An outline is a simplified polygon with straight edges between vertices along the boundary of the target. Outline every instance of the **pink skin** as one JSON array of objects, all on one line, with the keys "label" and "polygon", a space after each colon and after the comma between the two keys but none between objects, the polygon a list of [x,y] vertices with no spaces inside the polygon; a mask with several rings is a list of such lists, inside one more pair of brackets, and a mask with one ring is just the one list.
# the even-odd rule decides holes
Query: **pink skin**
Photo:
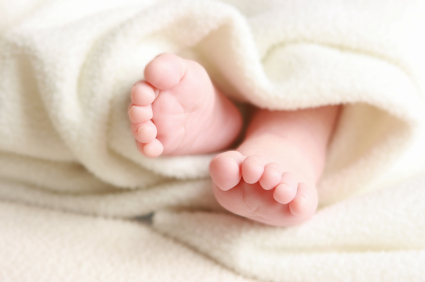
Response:
[{"label": "pink skin", "polygon": [[231,145],[239,134],[242,124],[242,118],[237,108],[222,94],[214,87],[204,68],[195,62],[183,59],[171,54],[162,54],[153,59],[145,68],[145,81],[137,82],[133,87],[131,93],[132,103],[129,108],[128,113],[132,124],[131,128],[140,152],[148,157],[157,157],[161,155],[179,155],[209,153],[224,149]]},{"label": "pink skin", "polygon": [[[337,119],[339,109],[338,105],[318,108],[293,111],[278,111],[256,110],[249,125],[245,139],[236,151],[228,151],[215,156],[210,165],[210,172],[213,182],[213,190],[218,201],[223,207],[234,213],[262,223],[278,226],[287,226],[300,223],[310,218],[315,212],[318,202],[316,186],[324,166],[327,146]],[[215,152],[229,147],[239,134],[242,124],[241,116],[236,107],[214,87],[205,70],[197,63],[169,54],[164,54],[157,57],[148,64],[145,70],[145,80],[134,84],[131,95],[132,103],[129,108],[129,115],[139,151],[146,156],[195,154]]]},{"label": "pink skin", "polygon": [[316,185],[321,175],[325,162],[326,148],[336,121],[339,107],[329,106],[320,108],[292,111],[275,111],[259,110],[255,113],[249,126],[245,139],[236,151],[230,151],[217,155],[210,164],[210,173],[213,180],[213,190],[217,199],[222,206],[234,213],[262,223],[278,226],[288,226],[300,223],[310,218],[314,213],[317,207],[318,201]]}]

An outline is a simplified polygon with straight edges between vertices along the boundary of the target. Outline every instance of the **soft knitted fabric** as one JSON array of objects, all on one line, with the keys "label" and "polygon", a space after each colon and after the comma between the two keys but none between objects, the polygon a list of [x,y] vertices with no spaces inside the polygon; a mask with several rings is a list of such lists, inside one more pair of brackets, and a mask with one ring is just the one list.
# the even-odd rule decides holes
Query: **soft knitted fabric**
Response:
[{"label": "soft knitted fabric", "polygon": [[[0,200],[15,203],[2,205],[0,237],[1,251],[0,273],[10,281],[46,281],[43,273],[35,271],[42,262],[27,256],[39,252],[51,260],[46,269],[51,269],[54,281],[82,277],[69,274],[83,264],[81,244],[92,250],[83,256],[89,268],[99,261],[91,277],[103,281],[100,268],[107,268],[116,277],[125,272],[123,267],[112,267],[127,257],[124,249],[109,250],[106,254],[97,254],[97,240],[111,240],[84,226],[74,242],[65,242],[79,222],[100,222],[124,238],[140,231],[141,244],[152,241],[155,246],[140,255],[140,260],[163,260],[160,247],[178,257],[179,248],[170,247],[176,239],[187,245],[180,251],[187,255],[192,247],[204,255],[199,263],[209,268],[210,258],[236,272],[232,274],[211,274],[215,281],[230,281],[215,275],[227,275],[236,279],[241,274],[261,280],[286,281],[414,281],[424,276],[416,263],[424,261],[423,245],[418,238],[424,234],[424,220],[420,205],[425,187],[421,181],[406,186],[386,187],[413,173],[422,171],[425,151],[417,140],[424,121],[425,61],[424,49],[425,3],[418,0],[339,1],[335,0],[228,1],[52,0],[7,0],[0,3]],[[321,210],[311,221],[299,227],[281,229],[257,225],[224,212],[215,201],[210,185],[208,165],[212,155],[147,158],[137,153],[126,112],[130,101],[129,92],[134,83],[143,78],[144,67],[152,58],[163,52],[169,52],[201,62],[220,89],[233,100],[272,110],[290,110],[334,104],[345,104],[330,146],[325,171],[318,187]],[[62,214],[58,210],[101,217],[130,218],[156,212],[153,227],[123,227],[114,220]],[[186,278],[189,270],[176,265],[152,268],[152,272],[161,271],[156,281],[167,281],[168,273],[177,273]],[[64,231],[52,233],[57,243],[40,243],[45,232],[55,229],[59,221]],[[417,145],[408,156],[396,161],[413,140]],[[19,228],[31,223],[33,217],[45,222],[38,227]],[[100,261],[99,256],[119,254],[114,262]],[[33,205],[56,210],[49,213],[23,205]],[[14,271],[12,266],[18,264],[28,268],[28,272]],[[65,257],[74,263],[55,269]],[[211,265],[211,273],[224,273],[221,267]],[[68,215],[73,218],[66,228]],[[87,231],[87,242],[82,239]],[[136,259],[130,251],[127,256]]]}]

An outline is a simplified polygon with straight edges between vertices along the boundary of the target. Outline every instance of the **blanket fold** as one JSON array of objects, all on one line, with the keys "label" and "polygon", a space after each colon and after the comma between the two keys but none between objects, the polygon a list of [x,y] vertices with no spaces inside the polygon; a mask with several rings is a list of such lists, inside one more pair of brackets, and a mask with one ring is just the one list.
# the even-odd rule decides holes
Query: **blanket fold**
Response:
[{"label": "blanket fold", "polygon": [[308,222],[302,225],[288,228],[269,227],[241,218],[222,213],[163,211],[156,213],[153,220],[155,229],[184,243],[245,275],[269,281],[421,281],[425,272],[422,266],[425,259],[425,208],[422,203],[425,196],[425,177],[421,176],[392,187],[338,203],[320,211]]},{"label": "blanket fold", "polygon": [[[420,73],[405,53],[405,43],[400,44],[398,27],[404,23],[406,29],[415,23],[406,15],[414,6],[414,1],[399,11],[394,8],[392,17],[374,27],[372,35],[361,33],[365,26],[338,25],[344,19],[340,15],[330,23],[329,7],[341,12],[349,8],[337,3],[323,5],[317,12],[323,14],[323,21],[311,26],[318,17],[308,8],[296,22],[290,12],[301,13],[303,3],[288,7],[284,2],[279,9],[247,17],[230,5],[212,1],[180,1],[118,8],[112,11],[101,11],[73,18],[56,16],[56,21],[49,21],[44,17],[55,12],[68,14],[57,9],[59,3],[47,5],[20,23],[12,26],[2,35],[1,94],[1,134],[0,149],[5,152],[54,162],[77,162],[102,181],[116,187],[149,189],[167,177],[184,179],[208,176],[207,167],[211,156],[189,156],[149,160],[138,154],[130,133],[126,112],[131,84],[142,78],[144,65],[155,55],[162,52],[174,52],[199,61],[209,70],[212,78],[225,93],[237,100],[273,110],[283,109],[287,110],[333,104],[346,104],[334,139],[330,147],[328,161],[319,191],[322,204],[328,204],[356,193],[402,151],[421,115],[422,102],[417,85]],[[395,18],[401,23],[384,26],[385,21]],[[375,11],[370,9],[362,11],[369,16]],[[266,17],[271,28],[264,28]],[[351,7],[350,13],[356,13],[357,7]],[[384,32],[388,32],[384,38],[377,36]],[[83,4],[76,1],[74,9]],[[47,181],[39,179],[37,185]]]},{"label": "blanket fold", "polygon": [[[24,8],[7,1],[0,5],[0,164],[0,200],[95,216],[126,218],[155,213],[153,229],[183,243],[240,274],[266,281],[348,281],[383,281],[420,280],[424,273],[416,267],[425,259],[423,251],[424,220],[420,205],[425,187],[421,181],[378,192],[380,178],[424,129],[425,42],[422,38],[425,24],[425,3],[419,0],[331,1],[288,0],[280,1],[205,0],[153,1],[125,0],[30,0]],[[232,100],[271,110],[288,110],[342,104],[343,108],[329,149],[324,173],[318,188],[321,209],[311,221],[299,227],[285,229],[267,227],[248,222],[227,213],[220,208],[214,198],[208,173],[208,165],[214,154],[149,159],[139,154],[133,140],[127,115],[130,89],[135,82],[142,79],[144,67],[153,57],[164,52],[170,52],[202,63],[217,86]],[[425,159],[425,151],[422,147],[414,153],[416,160]],[[390,179],[394,182],[401,177],[393,170]],[[403,167],[414,167],[416,162],[406,161]],[[397,265],[411,265],[402,273]],[[303,266],[308,266],[309,272],[303,272]]]},{"label": "blanket fold", "polygon": [[30,282],[37,281],[49,282],[64,281],[114,282],[119,281],[187,281],[191,282],[202,281],[254,282],[255,280],[244,278],[185,246],[159,234],[145,224],[133,221],[96,218],[65,213],[0,201],[0,247],[1,251],[0,264],[0,281]]}]

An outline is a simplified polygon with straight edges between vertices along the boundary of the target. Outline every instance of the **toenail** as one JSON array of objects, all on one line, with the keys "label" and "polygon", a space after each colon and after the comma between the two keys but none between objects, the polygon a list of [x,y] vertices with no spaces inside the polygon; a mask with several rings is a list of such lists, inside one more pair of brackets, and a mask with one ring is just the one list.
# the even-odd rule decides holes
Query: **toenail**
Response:
[{"label": "toenail", "polygon": [[283,183],[279,184],[276,188],[277,188],[286,189],[284,188],[289,189],[287,188],[291,189],[291,186],[289,184],[285,183]]},{"label": "toenail", "polygon": [[264,165],[261,163],[255,160],[251,160],[247,162],[251,163],[249,164],[251,165],[259,167],[263,167]]},{"label": "toenail", "polygon": [[139,127],[137,131],[139,134],[145,127],[146,129],[146,125],[143,125],[139,126]]},{"label": "toenail", "polygon": [[132,104],[131,104],[129,108],[129,110],[134,109],[135,109],[136,105]]},{"label": "toenail", "polygon": [[149,122],[148,120],[148,122],[141,124],[137,130],[138,133],[142,133],[141,132],[146,130],[152,127],[150,126]]}]

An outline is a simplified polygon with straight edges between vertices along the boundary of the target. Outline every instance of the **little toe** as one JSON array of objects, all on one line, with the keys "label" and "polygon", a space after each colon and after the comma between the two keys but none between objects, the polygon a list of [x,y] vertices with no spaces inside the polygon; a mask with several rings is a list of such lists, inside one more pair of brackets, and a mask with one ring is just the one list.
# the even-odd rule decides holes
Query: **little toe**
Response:
[{"label": "little toe", "polygon": [[173,54],[164,53],[160,55],[155,58],[147,65],[145,69],[144,74],[146,81],[153,85],[155,87],[161,90],[166,90],[170,89],[174,87],[179,83],[185,72],[186,67],[185,66],[184,60]]},{"label": "little toe", "polygon": [[265,164],[265,162],[263,158],[259,156],[250,156],[246,158],[242,164],[241,168],[242,172],[242,176],[245,182],[249,184],[253,184],[259,181],[264,172]]},{"label": "little toe", "polygon": [[236,186],[240,182],[241,178],[240,166],[244,159],[244,158],[239,152],[235,151],[227,151],[229,152],[222,153],[216,156],[211,162],[209,168],[210,174],[214,183],[218,186],[221,190],[226,191]]},{"label": "little toe", "polygon": [[130,119],[132,123],[137,124],[143,123],[148,121],[148,120],[152,119],[153,115],[153,113],[151,105],[145,106],[141,106],[131,105],[128,111],[128,114]]},{"label": "little toe", "polygon": [[313,187],[311,187],[304,183],[300,183],[298,186],[296,195],[294,199],[289,204],[289,208],[292,214],[296,216],[301,216],[307,218],[313,215],[317,207],[318,203],[318,197],[316,189]]},{"label": "little toe", "polygon": [[266,190],[270,190],[276,187],[280,182],[282,178],[283,170],[283,169],[279,164],[275,163],[270,163],[265,166],[263,175],[261,177],[259,182],[262,188]]},{"label": "little toe", "polygon": [[131,99],[133,104],[140,106],[146,106],[152,103],[155,99],[159,92],[159,90],[158,89],[154,89],[151,85],[144,81],[138,81],[133,87],[131,91]]},{"label": "little toe", "polygon": [[140,125],[135,125],[136,128],[133,134],[134,134],[135,139],[141,143],[149,143],[153,141],[156,138],[157,134],[157,129],[155,125],[150,121],[147,122]]},{"label": "little toe", "polygon": [[298,182],[296,178],[290,173],[287,172],[283,174],[280,182],[276,187],[273,194],[274,199],[278,202],[282,204],[287,204],[291,202],[296,197],[297,191]]},{"label": "little toe", "polygon": [[151,142],[146,144],[143,144],[139,142],[137,142],[137,147],[140,152],[147,157],[152,158],[153,158],[157,157],[161,155],[164,149],[163,146],[159,140],[155,139]]}]

